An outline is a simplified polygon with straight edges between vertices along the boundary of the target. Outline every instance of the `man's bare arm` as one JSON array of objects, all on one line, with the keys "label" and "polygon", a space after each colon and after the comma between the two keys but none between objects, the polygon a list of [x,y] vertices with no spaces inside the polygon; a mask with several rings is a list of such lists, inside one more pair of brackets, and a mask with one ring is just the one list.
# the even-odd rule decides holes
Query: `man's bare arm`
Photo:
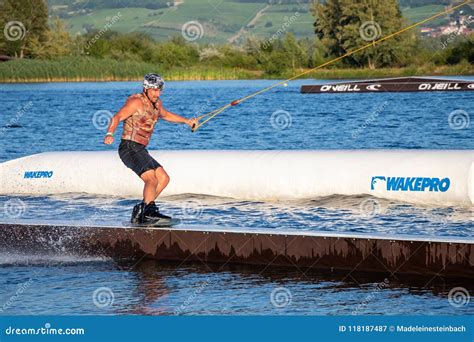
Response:
[{"label": "man's bare arm", "polygon": [[183,117],[179,115],[168,111],[163,108],[161,110],[161,116],[165,121],[177,123],[184,123],[190,126],[191,127],[195,124],[197,120],[195,119],[188,119]]},{"label": "man's bare arm", "polygon": [[113,135],[119,123],[123,121],[135,113],[138,109],[142,102],[138,99],[131,99],[125,103],[125,104],[112,118],[107,129],[107,134],[104,140],[104,144],[112,144],[114,140]]}]

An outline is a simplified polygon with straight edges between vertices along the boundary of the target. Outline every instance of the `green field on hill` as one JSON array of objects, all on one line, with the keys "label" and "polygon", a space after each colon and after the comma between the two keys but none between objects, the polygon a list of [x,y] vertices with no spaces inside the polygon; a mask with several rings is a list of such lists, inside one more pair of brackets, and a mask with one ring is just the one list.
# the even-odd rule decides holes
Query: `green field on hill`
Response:
[{"label": "green field on hill", "polygon": [[[440,12],[444,10],[446,6],[440,5],[428,5],[412,8],[402,9],[403,16],[410,22],[415,23],[413,22],[418,22]],[[426,24],[426,26],[435,27],[447,24],[449,20],[447,14],[430,22]]]},{"label": "green field on hill", "polygon": [[[182,27],[186,22],[197,21],[202,25],[202,37],[196,42],[203,43],[224,43],[230,40],[241,42],[250,36],[262,39],[269,38],[283,27],[284,23],[291,21],[291,17],[298,13],[297,20],[292,21],[287,31],[293,33],[297,38],[314,37],[313,25],[314,19],[308,8],[308,4],[268,4],[264,2],[237,2],[230,0],[195,0],[191,1],[185,1],[176,6],[158,9],[134,8],[94,9],[91,13],[78,15],[68,18],[64,18],[68,32],[75,34],[81,34],[91,30],[101,30],[109,20],[120,12],[121,18],[113,26],[111,30],[123,33],[136,32],[143,32],[158,40],[165,40],[173,36],[180,35]],[[444,5],[426,5],[412,8],[402,8],[403,16],[410,22],[417,22],[443,10]],[[442,17],[432,22],[428,26],[438,26],[447,23],[447,17]]]},{"label": "green field on hill", "polygon": [[241,28],[246,26],[266,4],[248,3],[243,4],[230,1],[204,0],[187,1],[176,7],[155,10],[139,8],[101,9],[89,14],[65,19],[68,31],[74,33],[83,32],[83,29],[88,27],[99,31],[107,22],[107,18],[111,18],[119,12],[122,18],[113,25],[112,30],[124,33],[136,31],[146,33],[156,39],[165,39],[177,35],[181,35],[181,29],[184,24],[191,21],[198,21],[203,26],[202,37],[198,42],[207,42],[222,43],[237,33]]},{"label": "green field on hill", "polygon": [[[455,37],[448,42],[442,38],[408,35],[398,42],[364,45],[365,52],[340,61],[338,56],[355,49],[351,44],[362,37],[355,24],[343,37],[318,41],[314,32],[314,18],[308,11],[308,4],[286,3],[273,4],[262,0],[200,0],[176,2],[171,6],[160,0],[98,0],[94,2],[71,0],[51,0],[49,16],[45,5],[42,11],[44,29],[36,33],[36,39],[27,40],[27,46],[3,42],[14,60],[0,64],[0,82],[96,81],[137,80],[150,70],[158,70],[171,80],[210,80],[267,78],[272,79],[285,79],[304,71],[307,77],[324,78],[355,78],[421,75],[474,75],[471,35]],[[324,19],[317,26],[318,32],[341,32],[351,25],[344,24],[345,17],[332,10],[318,13]],[[426,5],[420,7],[403,9],[407,20],[415,21],[429,17],[443,9],[441,5]],[[378,18],[388,33],[404,25],[397,9],[397,2],[391,2],[391,16]],[[194,32],[186,39],[181,26],[195,23]],[[366,19],[367,6],[361,6],[352,10]],[[337,61],[322,69],[314,72],[310,70],[327,61]],[[54,13],[62,16],[63,20],[56,20],[47,28],[48,17],[52,20]],[[385,13],[386,3],[378,3],[377,13]],[[257,39],[246,43],[245,48],[241,46],[250,36]],[[80,37],[71,37],[64,28],[74,35],[85,35]],[[155,41],[144,35],[135,33],[144,33],[156,39]],[[39,45],[41,31],[45,36]],[[125,5],[142,6],[131,9]],[[332,19],[337,23],[328,26]],[[444,15],[440,20],[448,20]]]}]

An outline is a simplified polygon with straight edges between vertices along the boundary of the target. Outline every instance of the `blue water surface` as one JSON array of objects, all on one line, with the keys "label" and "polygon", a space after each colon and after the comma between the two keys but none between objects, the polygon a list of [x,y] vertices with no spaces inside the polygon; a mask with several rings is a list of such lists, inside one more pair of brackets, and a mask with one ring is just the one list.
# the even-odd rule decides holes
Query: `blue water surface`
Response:
[{"label": "blue water surface", "polygon": [[[450,114],[456,110],[471,111],[474,98],[474,92],[444,92],[317,94],[300,94],[299,89],[302,84],[313,84],[315,80],[300,80],[289,83],[287,87],[280,86],[229,109],[220,114],[192,135],[187,126],[161,122],[157,126],[149,149],[391,149],[395,148],[412,149],[474,149],[472,125],[464,129],[453,129],[449,122]],[[104,82],[93,83],[1,84],[0,89],[2,95],[0,127],[8,125],[2,137],[5,141],[0,152],[0,161],[45,151],[86,150],[101,150],[118,148],[118,141],[108,148],[101,143],[107,125],[99,119],[120,109],[129,95],[141,91],[139,82]],[[202,115],[230,102],[275,83],[268,80],[244,81],[198,81],[168,82],[162,96],[165,109],[189,117]]]},{"label": "blue water surface", "polygon": [[[0,252],[0,314],[315,314],[473,314],[473,300],[457,307],[450,302],[449,292],[458,285],[472,292],[467,284],[440,284],[429,278],[414,284],[391,278],[385,287],[384,277],[365,279],[355,275],[340,276],[310,275],[294,270],[264,270],[229,267],[216,272],[203,265],[166,265],[149,262],[123,264],[107,259],[89,259],[75,255],[43,256],[32,253],[14,254]],[[187,126],[159,121],[149,149],[474,149],[473,126],[470,122],[474,92],[329,94],[300,94],[299,86],[321,81],[301,80],[271,90],[225,111],[192,134]],[[301,201],[258,202],[194,195],[160,199],[162,211],[183,219],[183,223],[252,228],[317,230],[379,234],[414,234],[424,236],[474,238],[473,208],[433,208],[376,199],[380,209],[369,215],[361,210],[361,202],[374,199],[364,196],[332,196]],[[118,138],[112,147],[102,143],[108,118],[122,106],[128,95],[141,91],[139,82],[105,82],[96,83],[0,84],[0,162],[36,153],[50,151],[115,150],[118,146]],[[97,223],[116,224],[127,220],[136,199],[77,194],[46,196],[0,196],[0,208],[5,208],[18,199],[22,205],[21,220],[36,221],[93,220]],[[166,109],[188,117],[203,114],[274,83],[268,80],[244,81],[208,81],[168,82],[162,97]],[[114,300],[103,308],[93,301],[95,291],[105,287],[112,291]],[[285,305],[275,304],[275,291],[280,291]],[[2,209],[0,220],[11,220],[12,216]],[[461,112],[460,121],[452,118]],[[24,289],[19,297],[18,288]]]}]

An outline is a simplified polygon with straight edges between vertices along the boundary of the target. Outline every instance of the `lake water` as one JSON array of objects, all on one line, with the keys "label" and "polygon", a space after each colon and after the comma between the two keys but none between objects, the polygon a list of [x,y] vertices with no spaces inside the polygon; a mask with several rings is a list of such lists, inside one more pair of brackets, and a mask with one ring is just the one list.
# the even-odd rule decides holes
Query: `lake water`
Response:
[{"label": "lake water", "polygon": [[[472,303],[461,307],[451,306],[446,295],[454,285],[435,282],[408,282],[398,279],[361,278],[357,276],[306,274],[293,270],[260,270],[232,267],[214,272],[203,265],[187,265],[159,264],[149,261],[136,264],[120,263],[107,259],[87,259],[77,256],[8,255],[0,251],[0,310],[5,314],[102,314],[119,313],[164,314],[460,314],[474,313]],[[458,123],[449,121],[455,114],[471,112],[474,92],[332,94],[299,94],[299,86],[317,81],[305,80],[290,83],[288,87],[279,87],[223,112],[193,134],[187,127],[159,121],[148,149],[474,149],[473,124],[459,130]],[[443,208],[416,206],[377,199],[382,211],[374,216],[360,212],[360,203],[368,198],[364,196],[333,196],[293,202],[256,202],[195,195],[164,198],[159,204],[162,211],[181,218],[187,224],[203,224],[251,228],[318,230],[386,234],[414,234],[428,236],[474,237],[473,208]],[[0,162],[44,151],[112,150],[118,148],[118,141],[111,147],[102,144],[106,124],[102,120],[119,109],[128,95],[141,90],[137,82],[100,83],[0,84],[0,119]],[[96,196],[85,194],[69,194],[49,196],[21,196],[27,210],[21,220],[75,220],[95,215],[97,223],[115,223],[124,221],[136,199]],[[168,82],[162,97],[166,109],[184,116],[200,115],[267,86],[274,81],[222,81]],[[93,303],[93,291],[104,287],[113,290],[113,304],[102,308]],[[271,301],[273,292],[285,288],[292,300],[281,308]],[[0,196],[0,209],[13,198],[8,196]],[[3,209],[0,219],[8,219]],[[15,295],[19,288],[24,288],[20,296]]]}]

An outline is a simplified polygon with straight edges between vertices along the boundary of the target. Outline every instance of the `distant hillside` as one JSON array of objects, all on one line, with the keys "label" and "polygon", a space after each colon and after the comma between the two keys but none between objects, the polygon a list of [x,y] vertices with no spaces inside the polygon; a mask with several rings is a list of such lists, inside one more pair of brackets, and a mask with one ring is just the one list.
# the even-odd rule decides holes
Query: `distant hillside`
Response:
[{"label": "distant hillside", "polygon": [[[158,40],[165,40],[173,36],[181,35],[183,26],[188,22],[191,27],[192,33],[197,35],[201,43],[211,42],[216,43],[223,43],[228,42],[239,43],[250,37],[265,39],[270,37],[280,30],[291,32],[298,38],[313,37],[313,18],[308,9],[310,0],[187,0],[177,1],[155,0],[96,0],[92,1],[82,0],[49,0],[48,3],[51,17],[58,16],[64,20],[68,31],[74,34],[83,34],[91,31],[103,29],[109,20],[120,13],[120,18],[108,29],[124,33],[131,32],[143,32]],[[444,9],[446,5],[453,2],[449,0],[400,0],[400,6],[403,14],[409,22],[419,21]],[[443,17],[429,24],[432,28],[449,22],[449,17]]]}]

